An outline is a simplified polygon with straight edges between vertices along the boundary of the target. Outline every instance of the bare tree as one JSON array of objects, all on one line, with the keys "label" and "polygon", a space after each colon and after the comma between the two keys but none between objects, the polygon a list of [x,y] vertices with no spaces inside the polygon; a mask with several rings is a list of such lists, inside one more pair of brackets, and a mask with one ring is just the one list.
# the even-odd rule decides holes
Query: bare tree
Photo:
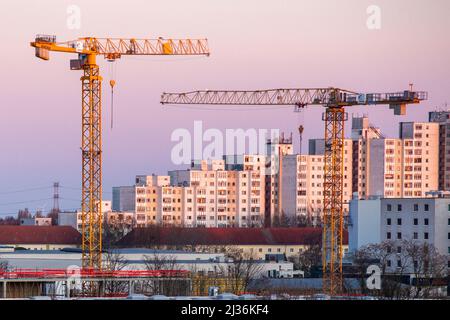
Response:
[{"label": "bare tree", "polygon": [[428,243],[419,242],[411,240],[406,240],[401,244],[404,249],[404,253],[409,259],[412,269],[411,271],[414,278],[414,282],[413,298],[427,298],[433,296],[434,282],[441,279],[446,278],[448,274],[447,269],[447,257],[440,254],[434,246]]},{"label": "bare tree", "polygon": [[288,260],[294,264],[295,269],[305,271],[305,276],[309,277],[313,274],[314,267],[321,265],[322,261],[322,251],[321,244],[315,243],[310,245],[304,250],[295,255],[289,257]]},{"label": "bare tree", "polygon": [[[354,255],[354,262],[359,268],[359,277],[361,281],[361,288],[365,293],[365,285],[364,281],[367,268],[370,264],[376,264],[380,267],[382,280],[381,288],[376,294],[387,299],[406,299],[430,296],[433,288],[433,279],[439,278],[443,278],[447,276],[447,261],[446,257],[439,254],[433,245],[412,240],[394,241],[390,240],[377,244],[370,244],[359,249]],[[417,282],[413,288],[408,281],[411,275],[415,278]]]},{"label": "bare tree", "polygon": [[6,272],[10,270],[11,267],[8,261],[4,260],[0,260],[0,271]]},{"label": "bare tree", "polygon": [[[186,280],[181,278],[170,276],[172,277],[166,278],[154,279],[147,282],[145,290],[152,294],[162,294],[170,296],[175,296],[180,295],[187,294],[188,288],[188,284]],[[174,256],[169,254],[161,254],[156,252],[151,255],[144,255],[144,262],[147,270],[152,271],[180,271],[180,266]]]},{"label": "bare tree", "polygon": [[[262,277],[263,266],[253,253],[244,251],[234,247],[229,249],[226,255],[230,260],[226,263],[221,265],[222,270],[221,271],[226,277],[228,282],[228,286],[234,294],[238,294],[247,291],[249,284],[254,280]],[[223,265],[227,265],[227,270],[223,270]]]},{"label": "bare tree", "polygon": [[[118,251],[111,250],[106,252],[106,254],[103,254],[105,266],[105,269],[111,272],[124,270],[128,267],[128,262],[124,256]],[[128,288],[129,282],[113,281],[106,281],[105,284],[104,290],[106,294],[111,295],[122,293],[126,292]]]}]

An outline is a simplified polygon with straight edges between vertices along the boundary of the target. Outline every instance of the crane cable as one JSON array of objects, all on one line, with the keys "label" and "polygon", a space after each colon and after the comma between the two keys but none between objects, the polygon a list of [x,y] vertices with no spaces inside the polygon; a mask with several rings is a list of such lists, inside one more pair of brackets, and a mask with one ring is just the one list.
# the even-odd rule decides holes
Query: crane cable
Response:
[{"label": "crane cable", "polygon": [[111,128],[112,131],[113,127],[113,119],[114,113],[113,115],[114,109],[114,88],[116,81],[114,80],[115,78],[115,72],[114,68],[115,64],[115,60],[109,60],[110,63],[111,61],[110,68],[110,81],[109,81],[111,89],[111,122],[110,124]]},{"label": "crane cable", "polygon": [[307,106],[302,106],[304,107],[299,107],[296,109],[297,113],[298,135],[299,133],[299,153],[301,156],[302,152],[303,134],[304,130],[305,116],[305,110]]}]

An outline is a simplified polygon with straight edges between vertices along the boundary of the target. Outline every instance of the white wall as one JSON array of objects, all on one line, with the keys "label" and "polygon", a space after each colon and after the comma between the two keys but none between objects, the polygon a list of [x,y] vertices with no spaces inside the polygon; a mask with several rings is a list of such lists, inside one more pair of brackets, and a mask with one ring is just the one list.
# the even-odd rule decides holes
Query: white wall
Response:
[{"label": "white wall", "polygon": [[362,200],[354,199],[350,201],[350,219],[351,223],[349,226],[349,251],[352,252],[368,244],[375,243],[380,243],[381,199],[369,200]]}]

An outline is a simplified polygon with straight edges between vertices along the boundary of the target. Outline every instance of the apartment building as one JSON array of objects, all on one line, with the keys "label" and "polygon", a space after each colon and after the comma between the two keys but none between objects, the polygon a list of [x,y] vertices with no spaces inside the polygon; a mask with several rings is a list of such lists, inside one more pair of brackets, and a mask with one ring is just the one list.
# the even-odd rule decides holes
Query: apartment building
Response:
[{"label": "apartment building", "polygon": [[450,111],[435,111],[429,113],[429,121],[433,123],[439,123],[439,190],[450,191]]},{"label": "apartment building", "polygon": [[[349,202],[352,198],[353,180],[353,143],[351,139],[344,139],[344,143],[343,174],[343,191],[344,213],[346,215],[348,214]],[[314,163],[311,167],[312,171],[319,171],[315,173],[310,173],[315,177],[311,177],[318,180],[316,182],[312,182],[317,189],[316,191],[312,190],[316,196],[319,191],[322,193],[321,190],[323,181],[324,169],[323,156],[325,152],[325,139],[309,139],[309,155],[321,156],[321,159],[315,160],[320,162],[316,166]],[[322,206],[316,206],[321,211],[322,213]],[[317,188],[317,183],[320,183],[321,188]],[[318,174],[321,176],[321,179],[316,179]],[[312,185],[310,187],[314,188]],[[314,203],[317,204],[317,201]],[[318,181],[323,180],[320,182]]]},{"label": "apartment building", "polygon": [[357,193],[363,199],[367,199],[372,196],[389,197],[403,197],[403,141],[400,139],[393,139],[383,138],[381,139],[370,139],[368,151],[370,154],[371,161],[370,161],[366,175],[370,176],[365,194]]},{"label": "apartment building", "polygon": [[267,156],[266,161],[265,184],[265,210],[266,214],[264,223],[266,227],[274,226],[280,223],[283,213],[284,204],[282,203],[283,193],[282,185],[283,173],[282,169],[284,156],[293,155],[292,133],[289,138],[285,138],[284,134],[282,134],[278,137],[267,140],[266,147],[266,154]]},{"label": "apartment building", "polygon": [[370,123],[367,116],[358,116],[356,117],[352,117],[352,123],[351,138],[353,141],[353,146],[352,150],[353,154],[352,175],[353,191],[358,193],[359,198],[366,198],[371,194],[370,189],[371,176],[370,171],[371,159],[370,146],[372,139],[383,139],[384,137],[381,132],[381,130]]},{"label": "apartment building", "polygon": [[184,188],[183,210],[184,214],[183,223],[186,226],[224,227],[231,226],[239,226],[246,227],[262,225],[264,214],[264,197],[261,171],[255,170],[245,170],[250,161],[248,157],[241,170],[225,170],[225,160],[213,160],[209,163],[205,161],[194,163],[191,169],[170,171],[171,184]]},{"label": "apartment building", "polygon": [[321,216],[323,207],[323,156],[319,155],[288,155],[284,157],[282,167],[283,174],[282,185],[283,192],[282,196],[283,210],[285,217],[290,221],[294,221],[301,216],[306,216],[312,218]]},{"label": "apartment building", "polygon": [[438,190],[439,160],[439,124],[426,122],[402,122],[400,125],[400,137],[403,141],[403,192],[402,197],[424,197],[426,192]]}]

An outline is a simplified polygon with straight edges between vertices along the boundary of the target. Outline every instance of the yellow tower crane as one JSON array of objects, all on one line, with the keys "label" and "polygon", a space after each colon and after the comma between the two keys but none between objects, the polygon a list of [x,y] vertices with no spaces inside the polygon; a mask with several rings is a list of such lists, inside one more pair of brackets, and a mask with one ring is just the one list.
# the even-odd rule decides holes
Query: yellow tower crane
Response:
[{"label": "yellow tower crane", "polygon": [[[131,39],[87,37],[65,42],[56,42],[56,36],[38,35],[30,45],[35,48],[35,56],[44,60],[49,60],[49,51],[78,54],[78,58],[70,61],[70,70],[80,70],[84,73],[81,78],[82,88],[82,139],[81,143],[82,159],[82,196],[81,200],[82,220],[82,268],[97,270],[102,269],[102,214],[101,210],[102,190],[102,125],[101,88],[102,80],[99,67],[96,60],[97,56],[102,56],[109,61],[113,61],[123,56],[136,55],[209,55],[209,51],[206,39]],[[114,82],[110,82],[112,88],[114,86]]]},{"label": "yellow tower crane", "polygon": [[344,151],[344,124],[348,117],[344,107],[367,105],[389,105],[396,115],[405,115],[407,104],[416,104],[427,99],[427,92],[414,92],[412,89],[393,93],[376,93],[362,94],[347,90],[329,87],[331,88],[278,89],[251,91],[196,91],[184,93],[162,93],[161,104],[226,105],[294,105],[297,110],[309,105],[318,105],[326,108],[322,118],[325,123],[324,176],[323,191],[324,200],[323,205],[323,226],[322,249],[323,283],[323,291],[331,295],[342,293],[343,281],[342,259],[343,255],[343,177],[344,169],[343,165]]}]

